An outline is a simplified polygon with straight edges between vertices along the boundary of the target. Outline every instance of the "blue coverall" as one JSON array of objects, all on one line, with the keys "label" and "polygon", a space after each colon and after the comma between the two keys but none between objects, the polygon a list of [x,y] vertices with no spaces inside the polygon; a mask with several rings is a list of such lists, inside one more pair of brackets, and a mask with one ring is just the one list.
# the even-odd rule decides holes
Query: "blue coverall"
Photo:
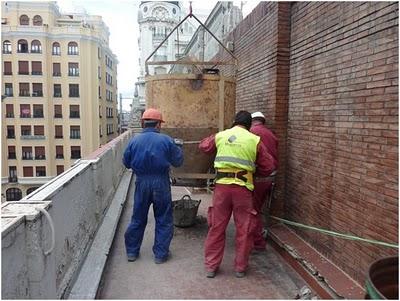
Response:
[{"label": "blue coverall", "polygon": [[134,197],[134,203],[132,219],[125,233],[125,239],[126,251],[128,256],[138,256],[146,227],[149,208],[153,203],[153,210],[156,223],[155,228],[155,239],[153,247],[153,252],[156,259],[163,259],[167,257],[169,253],[169,248],[173,235],[173,215],[170,183],[169,174],[170,165],[178,168],[183,162],[183,152],[181,148],[175,144],[172,138],[159,132],[156,128],[144,128],[142,133],[133,137],[129,143],[124,153],[123,159],[123,163],[127,168],[131,168],[136,175],[136,183]]}]

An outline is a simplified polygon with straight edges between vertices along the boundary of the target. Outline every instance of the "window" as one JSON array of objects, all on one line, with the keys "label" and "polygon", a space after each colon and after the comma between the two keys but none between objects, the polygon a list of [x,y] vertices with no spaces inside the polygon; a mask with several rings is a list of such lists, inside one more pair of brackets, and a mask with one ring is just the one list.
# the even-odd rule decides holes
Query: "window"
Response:
[{"label": "window", "polygon": [[32,187],[28,189],[27,190],[26,194],[28,195],[38,189],[40,187]]},{"label": "window", "polygon": [[79,84],[69,84],[69,97],[79,97]]},{"label": "window", "polygon": [[8,159],[16,159],[16,153],[15,146],[8,146]]},{"label": "window", "polygon": [[71,126],[70,129],[70,139],[80,139],[80,126]]},{"label": "window", "polygon": [[78,44],[75,42],[69,42],[68,45],[68,55],[78,55]]},{"label": "window", "polygon": [[32,68],[32,75],[42,75],[42,62],[40,61],[33,61],[31,62]]},{"label": "window", "polygon": [[62,159],[64,158],[63,151],[63,146],[61,145],[57,145],[56,148],[56,159]]},{"label": "window", "polygon": [[43,146],[35,146],[35,160],[44,160],[45,158],[45,147]]},{"label": "window", "polygon": [[56,167],[57,171],[57,175],[58,175],[64,172],[64,166],[62,165],[57,165]]},{"label": "window", "polygon": [[30,118],[31,116],[30,105],[28,104],[20,104],[20,118]]},{"label": "window", "polygon": [[46,175],[46,167],[44,166],[37,166],[36,169],[36,177],[45,177]]},{"label": "window", "polygon": [[29,17],[26,15],[21,15],[20,18],[20,25],[29,25]]},{"label": "window", "polygon": [[99,46],[98,48],[98,57],[100,60],[101,56],[101,50]]},{"label": "window", "polygon": [[5,83],[5,96],[13,96],[13,88],[12,83]]},{"label": "window", "polygon": [[18,41],[18,53],[28,53],[28,42],[26,40],[22,39]]},{"label": "window", "polygon": [[62,118],[62,105],[55,105],[54,108],[54,117],[57,118]]},{"label": "window", "polygon": [[81,158],[81,151],[80,146],[71,146],[71,159],[77,159]]},{"label": "window", "polygon": [[22,147],[22,160],[31,160],[33,159],[33,155],[32,148],[31,146],[27,147]]},{"label": "window", "polygon": [[33,40],[31,43],[31,53],[41,53],[42,51],[42,49],[40,41],[36,40]]},{"label": "window", "polygon": [[18,74],[23,75],[28,75],[29,73],[29,62],[27,61],[18,61]]},{"label": "window", "polygon": [[54,42],[52,45],[52,55],[61,55],[61,51],[60,44],[58,42]]},{"label": "window", "polygon": [[29,83],[19,83],[19,96],[30,96],[29,85]]},{"label": "window", "polygon": [[31,126],[21,126],[21,136],[31,136]]},{"label": "window", "polygon": [[166,68],[162,67],[158,66],[160,67],[156,67],[154,70],[156,75],[157,74],[166,74],[167,72]]},{"label": "window", "polygon": [[101,68],[102,67],[98,66],[98,79],[101,79]]},{"label": "window", "polygon": [[14,139],[15,137],[15,130],[14,126],[7,126],[7,138],[10,139]]},{"label": "window", "polygon": [[12,45],[10,41],[9,40],[5,40],[3,43],[3,54],[11,54],[12,52]]},{"label": "window", "polygon": [[14,108],[13,104],[6,104],[6,118],[13,118],[14,116]]},{"label": "window", "polygon": [[60,63],[53,63],[53,76],[61,76],[61,70]]},{"label": "window", "polygon": [[[6,201],[20,201],[18,200],[22,199],[22,191],[18,188],[10,188],[6,190]],[[15,181],[11,181],[9,182],[13,182]],[[15,178],[16,180],[16,175]]]},{"label": "window", "polygon": [[68,75],[71,76],[79,76],[79,64],[77,63],[68,63]]},{"label": "window", "polygon": [[3,74],[6,75],[12,75],[12,65],[11,61],[4,61],[4,65]]},{"label": "window", "polygon": [[63,138],[63,130],[62,125],[56,125],[55,128],[55,138]]},{"label": "window", "polygon": [[33,19],[33,25],[35,26],[39,26],[43,25],[43,24],[41,16],[37,15],[35,15]]},{"label": "window", "polygon": [[32,83],[32,96],[36,97],[40,97],[44,95],[43,94],[42,83]]},{"label": "window", "polygon": [[56,97],[62,97],[61,88],[61,84],[54,84],[54,92],[53,96]]},{"label": "window", "polygon": [[99,86],[98,89],[99,99],[101,99],[101,86]]},{"label": "window", "polygon": [[23,176],[26,177],[33,177],[33,167],[29,167],[25,166],[24,168],[23,166]]},{"label": "window", "polygon": [[79,105],[70,105],[70,118],[80,118],[80,116]]},{"label": "window", "polygon": [[43,109],[43,105],[33,104],[33,117],[36,118],[43,118],[44,116]]},{"label": "window", "polygon": [[37,136],[44,136],[44,126],[40,125],[35,125],[34,128],[34,135]]}]

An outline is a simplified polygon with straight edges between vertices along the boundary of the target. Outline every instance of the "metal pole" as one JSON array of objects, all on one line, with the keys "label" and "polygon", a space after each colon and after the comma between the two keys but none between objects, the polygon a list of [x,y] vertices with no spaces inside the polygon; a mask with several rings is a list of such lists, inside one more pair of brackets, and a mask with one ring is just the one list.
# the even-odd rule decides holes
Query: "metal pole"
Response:
[{"label": "metal pole", "polygon": [[122,132],[122,93],[119,94],[120,101],[120,105],[119,103],[120,108],[119,117],[120,117],[119,120],[119,134],[123,133]]}]

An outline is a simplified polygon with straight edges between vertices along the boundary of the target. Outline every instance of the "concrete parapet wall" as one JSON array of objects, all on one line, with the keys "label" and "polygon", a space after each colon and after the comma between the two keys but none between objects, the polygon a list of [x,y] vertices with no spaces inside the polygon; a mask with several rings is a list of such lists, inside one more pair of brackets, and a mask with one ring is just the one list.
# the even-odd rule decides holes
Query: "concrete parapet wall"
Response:
[{"label": "concrete parapet wall", "polygon": [[[94,236],[109,206],[120,180],[122,174],[125,169],[121,162],[124,149],[132,135],[130,130],[101,148],[86,159],[78,161],[74,166],[19,202],[7,202],[2,205],[2,298],[18,299],[47,299],[64,298],[77,274],[91,244]],[[51,249],[52,241],[51,223],[54,225],[55,240],[53,249],[47,256],[43,253]],[[37,211],[36,207],[45,208],[50,215],[52,221],[48,220],[44,214]]]}]

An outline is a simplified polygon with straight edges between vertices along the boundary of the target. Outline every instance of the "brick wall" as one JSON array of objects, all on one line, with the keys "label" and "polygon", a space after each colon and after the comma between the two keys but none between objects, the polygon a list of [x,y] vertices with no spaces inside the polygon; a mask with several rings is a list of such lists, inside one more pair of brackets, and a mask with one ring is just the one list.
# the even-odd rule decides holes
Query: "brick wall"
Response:
[{"label": "brick wall", "polygon": [[[262,2],[231,34],[227,40],[234,41],[234,54],[238,57],[237,98],[237,110],[244,109],[251,111],[260,110],[266,114],[269,126],[276,132],[280,143],[280,176],[278,180],[278,198],[274,205],[274,214],[284,215],[291,220],[336,231],[379,240],[398,242],[398,4],[394,2]],[[365,279],[365,273],[370,263],[377,258],[395,253],[393,249],[339,239],[307,231],[299,231],[301,236],[362,284]]]},{"label": "brick wall", "polygon": [[[234,42],[234,53],[238,60],[236,100],[236,111],[244,109],[250,112],[261,111],[265,114],[268,127],[274,131],[280,141],[286,141],[289,69],[288,65],[289,59],[290,3],[262,2],[230,33],[226,40]],[[277,185],[277,198],[283,200],[284,175],[282,171],[278,174]],[[279,143],[280,170],[285,170],[286,143]],[[283,201],[275,203],[273,209],[274,214],[283,215]],[[224,59],[230,58],[225,54]]]}]

